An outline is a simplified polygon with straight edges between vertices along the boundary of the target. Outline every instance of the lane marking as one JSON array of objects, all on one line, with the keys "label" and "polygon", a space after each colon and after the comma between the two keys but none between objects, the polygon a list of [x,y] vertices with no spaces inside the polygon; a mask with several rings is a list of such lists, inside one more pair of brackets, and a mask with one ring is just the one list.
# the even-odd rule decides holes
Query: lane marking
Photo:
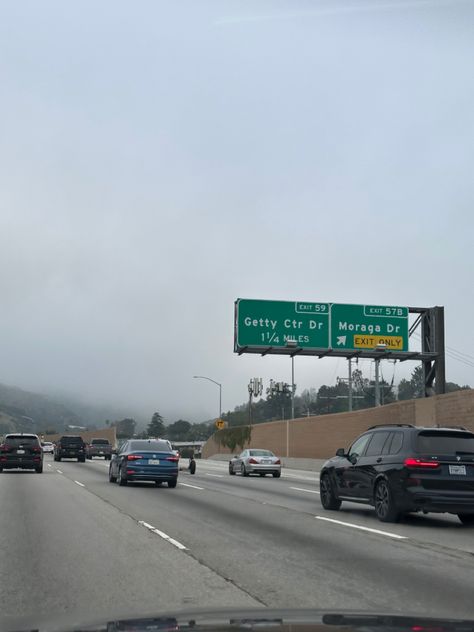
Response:
[{"label": "lane marking", "polygon": [[52,466],[49,462],[48,465],[47,463],[48,467],[52,467]]},{"label": "lane marking", "polygon": [[209,476],[214,477],[224,478],[224,475],[218,474],[205,473],[205,475]]},{"label": "lane marking", "polygon": [[61,474],[63,473],[61,470],[57,469],[56,470],[57,472]]},{"label": "lane marking", "polygon": [[315,477],[306,477],[298,475],[290,474],[282,472],[282,477],[295,478],[300,480],[304,480],[311,481],[319,480],[319,473],[315,473]]},{"label": "lane marking", "polygon": [[293,487],[289,487],[289,489],[292,489],[298,491],[311,493],[316,494],[320,494],[320,492],[319,491],[302,488]]},{"label": "lane marking", "polygon": [[165,533],[159,530],[152,525],[143,521],[138,521],[138,523],[168,542],[177,548],[181,550],[187,550],[187,547],[182,544],[178,541],[172,538]]},{"label": "lane marking", "polygon": [[382,535],[396,539],[408,539],[408,537],[397,534],[367,527],[359,525],[325,517],[321,516],[315,516],[316,519],[325,521],[357,529],[380,535]]},{"label": "lane marking", "polygon": [[85,485],[80,482],[76,480],[73,481],[78,485],[82,487],[85,487]]},{"label": "lane marking", "polygon": [[182,486],[186,486],[187,487],[196,489],[200,490],[204,490],[204,488],[197,486],[189,484],[179,482],[178,484]]}]

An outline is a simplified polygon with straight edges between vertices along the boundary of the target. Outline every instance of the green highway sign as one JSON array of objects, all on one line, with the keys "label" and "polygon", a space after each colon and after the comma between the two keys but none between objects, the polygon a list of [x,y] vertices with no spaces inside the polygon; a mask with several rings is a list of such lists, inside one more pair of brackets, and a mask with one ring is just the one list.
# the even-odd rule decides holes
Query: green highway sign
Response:
[{"label": "green highway sign", "polygon": [[330,347],[334,349],[342,349],[355,350],[362,349],[371,350],[383,348],[394,351],[408,351],[408,307],[401,307],[331,304],[331,334]]},{"label": "green highway sign", "polygon": [[234,350],[239,353],[248,352],[254,353],[258,352],[287,353],[296,347],[304,354],[316,350],[315,354],[326,351],[356,351],[371,352],[382,349],[402,353],[408,351],[408,324],[409,311],[407,307],[341,304],[317,302],[299,302],[245,299],[238,299],[235,304],[235,331]]},{"label": "green highway sign", "polygon": [[281,348],[287,348],[296,342],[296,346],[305,348],[326,347],[329,339],[329,303],[294,302],[263,300],[240,299],[236,301],[235,328],[235,352],[244,347]]}]

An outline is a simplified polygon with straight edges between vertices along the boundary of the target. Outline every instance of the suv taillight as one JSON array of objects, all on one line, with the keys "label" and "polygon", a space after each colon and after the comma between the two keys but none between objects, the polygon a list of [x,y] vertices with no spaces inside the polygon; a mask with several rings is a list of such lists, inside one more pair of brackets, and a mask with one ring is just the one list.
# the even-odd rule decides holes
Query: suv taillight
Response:
[{"label": "suv taillight", "polygon": [[139,460],[143,458],[141,455],[138,455],[132,454],[127,456],[127,460],[130,461]]},{"label": "suv taillight", "polygon": [[10,448],[12,447],[5,444],[1,444],[3,445],[0,445],[0,452],[7,453],[5,452],[10,452],[12,448]]},{"label": "suv taillight", "polygon": [[174,462],[178,462],[179,461],[179,457],[177,456],[170,456],[165,458],[166,461]]},{"label": "suv taillight", "polygon": [[413,457],[409,457],[404,460],[404,465],[410,468],[434,469],[440,466],[440,463],[436,461],[425,461],[421,459]]}]

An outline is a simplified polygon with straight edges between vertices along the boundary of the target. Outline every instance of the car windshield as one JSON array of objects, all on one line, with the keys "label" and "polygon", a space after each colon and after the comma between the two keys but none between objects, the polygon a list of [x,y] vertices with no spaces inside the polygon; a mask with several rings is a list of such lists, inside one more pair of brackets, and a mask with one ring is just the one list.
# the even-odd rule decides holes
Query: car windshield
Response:
[{"label": "car windshield", "polygon": [[[203,632],[190,612],[229,608],[247,615],[228,615],[218,632],[268,632],[274,619],[283,619],[286,632],[310,610],[329,620],[335,632],[349,632],[337,613],[422,614],[425,624],[393,625],[391,632],[448,632],[429,617],[462,618],[474,626],[474,428],[474,0],[0,0],[0,631],[77,629],[113,632],[123,620],[150,616],[149,630],[170,625],[174,632]],[[363,617],[356,632],[387,632]],[[14,441],[15,449],[4,444],[6,435],[39,437]]]},{"label": "car windshield", "polygon": [[458,453],[474,454],[474,435],[470,433],[430,431],[423,431],[418,434],[416,444],[417,452],[423,454],[450,454],[454,455]]},{"label": "car windshield", "polygon": [[10,446],[14,447],[25,446],[29,446],[38,445],[38,440],[36,437],[26,436],[11,436],[6,438],[5,443]]},{"label": "car windshield", "polygon": [[128,448],[132,451],[147,451],[151,452],[156,451],[167,452],[171,452],[171,449],[166,441],[161,441],[152,440],[148,441],[131,441]]}]

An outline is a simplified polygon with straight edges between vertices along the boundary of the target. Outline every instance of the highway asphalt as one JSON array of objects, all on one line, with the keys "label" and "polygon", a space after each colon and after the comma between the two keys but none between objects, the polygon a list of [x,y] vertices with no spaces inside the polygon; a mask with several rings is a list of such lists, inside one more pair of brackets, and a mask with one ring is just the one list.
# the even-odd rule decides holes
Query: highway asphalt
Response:
[{"label": "highway asphalt", "polygon": [[2,617],[35,614],[44,618],[66,615],[80,621],[201,607],[307,607],[334,610],[348,609],[450,617],[474,617],[472,590],[474,582],[474,529],[463,526],[454,516],[412,516],[397,524],[380,524],[370,508],[347,503],[337,512],[327,512],[320,506],[317,472],[284,469],[281,479],[229,476],[225,462],[197,461],[197,475],[180,472],[178,488],[170,489],[142,483],[123,487],[108,482],[108,462],[98,459],[83,464],[68,460],[56,463],[47,455],[43,474],[4,471],[0,476],[0,600]]}]

